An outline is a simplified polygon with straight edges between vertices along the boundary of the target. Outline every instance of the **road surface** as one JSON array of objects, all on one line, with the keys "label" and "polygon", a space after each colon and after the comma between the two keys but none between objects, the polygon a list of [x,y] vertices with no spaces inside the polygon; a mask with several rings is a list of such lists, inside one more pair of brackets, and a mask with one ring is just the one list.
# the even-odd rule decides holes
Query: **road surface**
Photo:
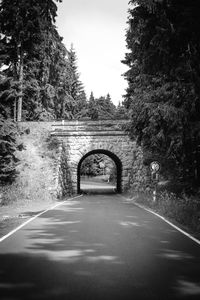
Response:
[{"label": "road surface", "polygon": [[0,300],[34,299],[85,300],[134,300],[196,299],[200,299],[200,246],[154,215],[145,211],[119,196],[111,194],[109,195],[88,195],[69,201],[53,210],[46,212],[0,243]]},{"label": "road surface", "polygon": [[81,191],[85,194],[105,194],[113,194],[113,193],[116,189],[116,185],[112,183],[110,183],[99,181],[94,181],[91,179],[89,180],[81,180],[81,184],[80,187]]}]

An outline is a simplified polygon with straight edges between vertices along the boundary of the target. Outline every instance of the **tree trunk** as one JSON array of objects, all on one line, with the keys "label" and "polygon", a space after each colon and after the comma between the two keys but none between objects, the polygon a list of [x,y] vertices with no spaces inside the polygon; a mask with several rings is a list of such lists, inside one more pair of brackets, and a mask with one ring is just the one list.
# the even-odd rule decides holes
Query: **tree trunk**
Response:
[{"label": "tree trunk", "polygon": [[17,112],[17,121],[20,122],[22,117],[22,105],[23,87],[23,70],[24,64],[23,49],[21,41],[19,44],[18,51],[18,59],[19,67],[18,71],[19,89],[18,105]]},{"label": "tree trunk", "polygon": [[17,121],[19,122],[21,121],[22,113],[22,100],[23,84],[23,58],[20,63],[19,70],[19,91],[18,106],[17,117]]},{"label": "tree trunk", "polygon": [[17,109],[16,104],[17,106],[16,100],[15,98],[14,103],[14,114],[13,112],[14,116],[13,115],[14,122],[16,122],[17,118]]},{"label": "tree trunk", "polygon": [[21,121],[22,111],[22,96],[20,95],[18,99],[18,106],[17,117],[17,121],[20,122]]}]

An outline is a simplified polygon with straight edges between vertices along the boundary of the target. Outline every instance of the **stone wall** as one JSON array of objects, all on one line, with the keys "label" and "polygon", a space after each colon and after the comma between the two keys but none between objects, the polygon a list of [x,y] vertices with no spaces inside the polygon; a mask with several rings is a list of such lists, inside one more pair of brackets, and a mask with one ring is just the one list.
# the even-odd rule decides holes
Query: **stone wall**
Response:
[{"label": "stone wall", "polygon": [[60,144],[59,149],[59,158],[57,174],[57,197],[60,198],[64,197],[65,196],[71,196],[73,193],[72,181],[71,176],[71,172],[70,167],[68,161],[68,156],[67,156],[65,148],[63,144]]},{"label": "stone wall", "polygon": [[73,193],[77,191],[77,184],[78,176],[77,172],[79,163],[83,157],[95,153],[93,152],[106,154],[111,157],[114,161],[116,163],[120,161],[122,167],[121,182],[122,191],[126,191],[131,187],[136,190],[141,190],[145,186],[147,170],[143,165],[142,156],[142,152],[140,148],[138,148],[135,141],[131,141],[126,133],[121,129],[121,125],[124,124],[124,121],[119,124],[115,121],[108,121],[72,122],[74,121],[56,124],[53,133],[52,131],[52,136],[56,136],[63,145],[68,161],[68,165],[71,172],[70,180],[71,179]]},{"label": "stone wall", "polygon": [[135,146],[134,143],[130,143],[127,136],[121,137],[114,137],[108,136],[100,137],[98,136],[94,137],[82,136],[80,137],[70,137],[62,138],[63,143],[68,158],[68,162],[70,167],[73,190],[76,191],[77,185],[77,173],[78,165],[82,157],[95,150],[105,151],[105,153],[113,158],[112,154],[118,157],[122,164],[122,189],[123,191],[128,189],[130,185],[130,178],[132,170],[131,168],[133,159],[133,151]]}]

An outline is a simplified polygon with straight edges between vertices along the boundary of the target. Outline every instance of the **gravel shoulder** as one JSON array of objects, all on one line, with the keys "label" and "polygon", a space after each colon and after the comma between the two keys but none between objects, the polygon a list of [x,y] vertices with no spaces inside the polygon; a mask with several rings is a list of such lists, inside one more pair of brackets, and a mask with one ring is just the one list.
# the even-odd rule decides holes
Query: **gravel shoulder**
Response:
[{"label": "gravel shoulder", "polygon": [[0,237],[4,236],[5,235],[31,217],[50,207],[55,204],[58,200],[57,199],[53,200],[37,201],[31,201],[30,199],[26,201],[24,200],[19,200],[14,203],[5,206],[1,206],[0,209]]}]

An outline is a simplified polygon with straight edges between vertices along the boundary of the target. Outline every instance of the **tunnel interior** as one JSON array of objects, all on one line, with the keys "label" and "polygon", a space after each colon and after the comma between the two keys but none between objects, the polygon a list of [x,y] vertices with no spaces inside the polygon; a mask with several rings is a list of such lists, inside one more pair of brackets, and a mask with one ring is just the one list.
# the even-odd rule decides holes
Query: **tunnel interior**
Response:
[{"label": "tunnel interior", "polygon": [[99,149],[97,149],[89,152],[82,157],[78,164],[77,171],[77,191],[79,195],[82,191],[81,190],[81,168],[82,164],[86,158],[94,154],[103,154],[111,158],[116,167],[116,185],[115,192],[120,193],[122,192],[122,164],[120,159],[113,153],[107,150]]}]

